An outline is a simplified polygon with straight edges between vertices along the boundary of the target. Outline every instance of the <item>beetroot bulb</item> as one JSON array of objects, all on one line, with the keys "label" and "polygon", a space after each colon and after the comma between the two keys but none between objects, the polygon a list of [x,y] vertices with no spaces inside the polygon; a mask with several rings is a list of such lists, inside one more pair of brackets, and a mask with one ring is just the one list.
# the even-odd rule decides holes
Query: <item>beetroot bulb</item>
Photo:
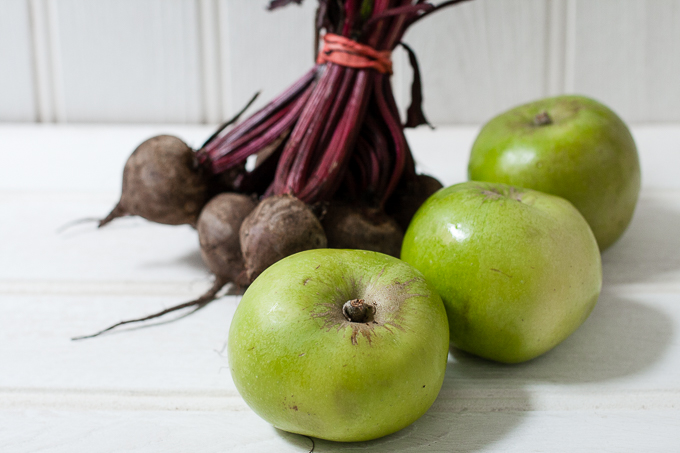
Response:
[{"label": "beetroot bulb", "polygon": [[327,247],[327,239],[320,222],[307,204],[290,195],[276,195],[264,199],[243,222],[240,231],[240,238],[245,264],[247,282],[251,283],[268,267],[281,259],[298,252],[310,249]]},{"label": "beetroot bulb", "polygon": [[[401,41],[409,27],[433,13],[465,0],[447,0],[435,5],[426,1],[404,0],[359,1],[355,0],[319,1],[316,22],[318,56],[314,67],[268,104],[232,129],[216,135],[197,151],[198,159],[212,175],[219,175],[241,166],[251,156],[264,154],[263,149],[272,150],[265,161],[274,171],[261,178],[254,175],[255,170],[244,172],[235,187],[238,192],[254,181],[258,181],[258,195],[265,197],[289,195],[311,206],[342,200],[353,206],[352,222],[362,221],[344,229],[387,228],[376,233],[396,244],[398,235],[390,216],[404,230],[413,214],[424,200],[421,194],[431,192],[427,178],[416,173],[415,163],[403,129],[428,123],[422,111],[421,80],[415,52]],[[411,89],[412,101],[403,124],[389,80],[393,72],[391,53],[400,44],[407,51],[414,74]],[[375,241],[369,239],[359,239],[363,231],[357,231],[348,242],[363,248]],[[268,8],[275,9],[303,0],[273,0]],[[335,238],[339,234],[349,238],[348,234],[335,230]],[[381,250],[397,250],[382,244]],[[333,239],[330,243],[348,243]]]},{"label": "beetroot bulb", "polygon": [[[234,183],[245,170],[245,162],[217,175],[212,175],[200,164],[195,151],[179,138],[168,135],[159,135],[146,140],[137,147],[127,161],[124,168],[121,200],[106,217],[99,221],[99,228],[119,217],[136,215],[157,223],[172,225],[188,224],[195,227],[198,215],[213,193],[235,190]],[[234,117],[222,124],[206,142],[208,143],[229,126],[237,122],[259,95],[257,92],[244,107]]]},{"label": "beetroot bulb", "polygon": [[208,199],[207,175],[199,165],[193,150],[179,138],[167,135],[160,135],[149,139],[140,144],[128,159],[124,168],[121,198],[110,214],[99,222],[100,228],[118,217],[136,215],[157,223],[173,225],[189,224],[195,226],[199,214]]},{"label": "beetroot bulb", "polygon": [[386,212],[393,217],[401,228],[405,231],[416,212],[426,200],[444,186],[438,180],[431,176],[423,174],[419,174],[412,180],[408,181],[404,181],[400,188],[398,187],[387,202],[385,208]]},{"label": "beetroot bulb", "polygon": [[240,287],[247,286],[247,282],[243,255],[241,251],[240,236],[240,228],[244,220],[255,208],[257,204],[253,198],[242,194],[230,193],[222,193],[211,199],[202,211],[199,217],[197,226],[202,258],[215,277],[217,286],[220,282],[222,286],[230,281]]},{"label": "beetroot bulb", "polygon": [[322,222],[328,241],[328,247],[333,248],[370,250],[390,255],[398,258],[400,254],[404,233],[402,229],[395,220],[381,211],[368,209],[355,205],[334,202],[329,205],[323,218]]}]

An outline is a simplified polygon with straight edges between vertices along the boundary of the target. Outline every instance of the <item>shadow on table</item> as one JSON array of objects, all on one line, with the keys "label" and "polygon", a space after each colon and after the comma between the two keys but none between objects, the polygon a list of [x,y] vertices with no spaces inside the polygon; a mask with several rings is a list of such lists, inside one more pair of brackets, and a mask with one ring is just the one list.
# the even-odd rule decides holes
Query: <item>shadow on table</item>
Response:
[{"label": "shadow on table", "polygon": [[642,198],[638,205],[633,219],[627,230],[619,241],[603,253],[603,267],[605,287],[609,284],[623,284],[656,282],[667,280],[667,274],[680,271],[680,234],[677,234],[680,223],[680,211],[671,209],[659,199]]},{"label": "shadow on table", "polygon": [[[404,451],[421,452],[449,450],[471,452],[481,450],[501,440],[522,424],[532,409],[531,395],[527,389],[532,385],[549,383],[562,384],[579,384],[612,380],[643,372],[658,362],[667,349],[674,336],[672,323],[661,311],[627,297],[622,297],[605,291],[588,320],[564,342],[546,354],[524,364],[506,365],[482,359],[454,349],[447,368],[445,381],[437,401],[427,414],[410,426],[394,434],[375,441],[343,444],[315,439],[316,451],[362,451],[381,452]],[[300,436],[279,432],[282,437],[296,446],[311,446],[310,440]]]},{"label": "shadow on table", "polygon": [[593,382],[602,382],[640,373],[654,365],[664,354],[674,335],[672,322],[663,313],[652,307],[615,295],[604,292],[588,320],[573,334],[553,350],[531,361],[521,364],[509,366],[493,363],[459,351],[454,352],[454,358],[462,365],[457,371],[469,381],[493,377],[497,379],[496,387],[512,385],[521,386],[526,384],[545,383],[579,384]]},{"label": "shadow on table", "polygon": [[199,270],[208,271],[208,267],[203,261],[199,247],[198,239],[196,243],[196,248],[189,251],[170,260],[156,261],[148,261],[141,264],[142,267],[151,269],[158,268],[164,268],[180,266]]},{"label": "shadow on table", "polygon": [[[315,439],[315,451],[364,451],[379,452],[478,451],[501,440],[522,424],[533,408],[528,387],[538,384],[579,384],[605,382],[645,372],[663,357],[674,337],[673,324],[665,314],[652,306],[635,300],[636,295],[624,296],[606,290],[610,284],[650,283],[658,280],[667,273],[680,271],[680,235],[675,234],[680,221],[680,212],[668,209],[659,201],[645,199],[639,206],[635,218],[625,236],[602,256],[606,285],[591,316],[575,333],[551,351],[527,363],[512,365],[499,364],[453,349],[443,388],[436,403],[427,414],[410,426],[392,435],[374,441],[344,444]],[[295,446],[311,448],[311,441],[304,437],[279,431],[282,437]],[[457,398],[470,399],[469,408]]]},{"label": "shadow on table", "polygon": [[133,230],[148,225],[149,221],[136,216],[122,217],[107,225],[103,229],[98,228],[98,223],[105,215],[102,217],[86,217],[69,219],[55,224],[46,225],[46,232],[50,231],[67,239],[90,235],[101,235],[102,231],[121,230]]},{"label": "shadow on table", "polygon": [[[427,414],[410,426],[394,434],[375,441],[343,444],[315,439],[316,451],[427,452],[454,450],[468,452],[481,450],[501,440],[522,424],[533,408],[528,387],[537,384],[578,384],[604,382],[644,372],[660,360],[674,337],[672,322],[662,312],[651,306],[635,301],[632,296],[624,297],[604,291],[589,319],[573,334],[561,344],[542,356],[523,364],[507,365],[486,360],[452,349],[444,384],[437,401]],[[280,432],[283,438],[299,447],[311,445],[309,439],[296,435]]]},{"label": "shadow on table", "polygon": [[[529,412],[523,411],[481,412],[471,411],[446,412],[431,410],[418,420],[409,426],[391,435],[373,441],[344,443],[314,439],[315,452],[367,451],[372,453],[413,452],[440,452],[444,451],[471,452],[482,450],[501,439],[518,426]],[[310,438],[277,430],[278,434],[289,443],[298,447],[311,449],[312,445]],[[527,401],[529,397],[526,392],[521,391]]]},{"label": "shadow on table", "polygon": [[642,197],[629,229],[619,241],[603,254],[604,287],[598,303],[587,321],[572,335],[550,352],[527,363],[507,367],[457,351],[452,351],[455,359],[463,365],[458,371],[468,379],[481,379],[496,376],[497,382],[489,381],[493,386],[508,385],[522,386],[526,384],[549,383],[578,384],[611,380],[643,372],[652,366],[663,356],[674,336],[673,325],[665,314],[652,306],[639,302],[634,298],[647,297],[644,293],[623,296],[607,290],[611,285],[649,283],[668,281],[667,274],[680,271],[680,237],[677,233],[677,227],[680,223],[680,211],[671,209],[660,200]]},{"label": "shadow on table", "polygon": [[[393,434],[373,441],[345,443],[314,439],[316,452],[366,451],[379,453],[404,452],[438,452],[445,451],[472,452],[484,449],[490,445],[499,441],[520,425],[531,409],[530,394],[521,387],[508,388],[497,394],[503,401],[502,411],[496,404],[498,400],[474,393],[474,385],[465,385],[463,390],[459,389],[459,380],[461,364],[449,359],[444,383],[437,399],[430,410],[413,424]],[[277,430],[281,437],[294,446],[311,448],[311,441],[306,437]]]}]

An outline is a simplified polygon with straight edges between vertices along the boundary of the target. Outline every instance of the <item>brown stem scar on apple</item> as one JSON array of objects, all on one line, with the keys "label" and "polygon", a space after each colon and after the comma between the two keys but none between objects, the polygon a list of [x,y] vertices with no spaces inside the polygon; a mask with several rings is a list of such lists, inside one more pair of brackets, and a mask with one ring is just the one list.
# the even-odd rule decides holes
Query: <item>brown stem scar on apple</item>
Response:
[{"label": "brown stem scar on apple", "polygon": [[[429,294],[411,293],[407,290],[414,282],[425,281],[421,278],[413,278],[404,282],[395,280],[386,285],[377,285],[375,281],[371,282],[365,282],[362,277],[357,279],[350,276],[343,276],[343,280],[348,284],[348,289],[334,288],[335,295],[330,302],[319,301],[310,312],[311,318],[319,318],[323,321],[322,329],[339,331],[346,328],[351,330],[350,338],[352,345],[358,345],[359,337],[363,337],[370,345],[376,328],[384,328],[388,333],[393,333],[392,328],[404,331],[403,325],[404,321],[400,309],[406,301],[414,297],[429,297]],[[383,276],[386,269],[384,267],[378,275]],[[322,281],[314,281],[330,286]]]},{"label": "brown stem scar on apple", "polygon": [[552,119],[549,115],[547,111],[543,110],[534,117],[533,124],[536,126],[543,126],[548,125],[553,123]]},{"label": "brown stem scar on apple", "polygon": [[362,299],[354,299],[346,302],[343,306],[343,314],[349,322],[360,323],[367,323],[372,321],[376,312],[376,308],[374,305],[367,303]]}]

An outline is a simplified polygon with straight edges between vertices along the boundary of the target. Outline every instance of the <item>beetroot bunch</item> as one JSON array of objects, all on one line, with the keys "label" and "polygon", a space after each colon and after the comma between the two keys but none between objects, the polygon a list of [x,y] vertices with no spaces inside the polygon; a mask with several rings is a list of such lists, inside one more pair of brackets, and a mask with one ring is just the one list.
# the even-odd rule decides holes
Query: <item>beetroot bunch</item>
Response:
[{"label": "beetroot bunch", "polygon": [[[435,5],[419,0],[319,0],[316,20],[317,44],[324,42],[315,66],[265,107],[231,128],[221,127],[199,150],[193,151],[179,139],[167,136],[154,137],[141,144],[129,159],[124,169],[122,195],[119,203],[99,226],[123,215],[139,215],[151,221],[169,224],[190,224],[197,228],[203,259],[216,277],[214,286],[205,296],[176,308],[204,306],[228,282],[244,288],[272,263],[301,250],[326,247],[374,250],[398,257],[404,232],[414,213],[426,198],[442,186],[432,177],[416,174],[415,163],[404,134],[404,128],[427,123],[421,108],[420,79],[415,54],[403,43],[415,72],[406,124],[401,123],[390,82],[391,68],[390,53],[399,45],[407,27],[438,9],[464,1],[452,0]],[[303,0],[273,0],[268,8],[273,9]],[[247,170],[246,160],[256,154],[256,166]]]}]

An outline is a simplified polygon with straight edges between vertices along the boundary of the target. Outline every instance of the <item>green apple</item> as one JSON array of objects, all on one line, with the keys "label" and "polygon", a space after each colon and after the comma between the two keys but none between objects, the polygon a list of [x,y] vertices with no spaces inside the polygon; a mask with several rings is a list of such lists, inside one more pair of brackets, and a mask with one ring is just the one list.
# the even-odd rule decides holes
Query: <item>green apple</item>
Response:
[{"label": "green apple", "polygon": [[262,418],[281,430],[336,441],[364,441],[387,435],[405,427],[423,415],[435,400],[442,385],[447,361],[449,340],[447,316],[441,299],[418,271],[398,259],[375,252],[353,250],[317,249],[292,255],[274,264],[261,274],[247,290],[235,313],[229,332],[228,345],[229,364],[235,385],[247,404]]},{"label": "green apple", "polygon": [[596,240],[582,215],[565,199],[541,192],[494,183],[468,182],[442,189],[429,198],[416,214],[405,235],[401,258],[421,271],[443,298],[449,321],[451,342],[455,347],[488,359],[509,363],[526,361],[546,352],[565,339],[581,325],[596,304],[602,285],[601,260]]},{"label": "green apple", "polygon": [[495,117],[483,127],[472,148],[468,170],[469,180],[496,182],[530,188],[566,198],[580,211],[592,228],[601,250],[606,249],[620,237],[632,218],[640,187],[640,167],[635,143],[626,125],[614,112],[597,101],[581,96],[564,95],[545,99],[519,106]]}]

